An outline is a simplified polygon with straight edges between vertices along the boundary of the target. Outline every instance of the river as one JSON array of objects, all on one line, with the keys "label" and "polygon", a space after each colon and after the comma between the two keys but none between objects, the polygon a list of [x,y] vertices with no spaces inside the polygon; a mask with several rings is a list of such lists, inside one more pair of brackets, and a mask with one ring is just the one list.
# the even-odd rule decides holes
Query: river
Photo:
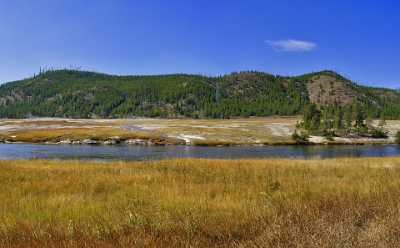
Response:
[{"label": "river", "polygon": [[291,146],[241,146],[219,147],[185,146],[102,146],[80,145],[54,145],[32,144],[0,144],[0,159],[83,159],[87,160],[91,159],[98,160],[140,160],[163,159],[189,157],[197,158],[226,159],[263,158],[300,158],[304,159],[346,157],[373,157],[400,156],[400,146],[394,145],[345,145]]}]

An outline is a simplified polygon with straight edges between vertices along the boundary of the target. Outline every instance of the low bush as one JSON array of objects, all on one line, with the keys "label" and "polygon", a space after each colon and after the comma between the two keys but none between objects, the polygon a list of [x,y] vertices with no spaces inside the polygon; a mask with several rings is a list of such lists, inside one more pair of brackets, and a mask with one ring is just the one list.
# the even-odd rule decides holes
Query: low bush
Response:
[{"label": "low bush", "polygon": [[373,129],[370,131],[371,137],[376,138],[386,138],[388,137],[387,132],[382,129]]},{"label": "low bush", "polygon": [[292,135],[292,139],[298,143],[307,143],[309,139],[309,137],[306,133],[302,132],[299,134],[296,130]]}]

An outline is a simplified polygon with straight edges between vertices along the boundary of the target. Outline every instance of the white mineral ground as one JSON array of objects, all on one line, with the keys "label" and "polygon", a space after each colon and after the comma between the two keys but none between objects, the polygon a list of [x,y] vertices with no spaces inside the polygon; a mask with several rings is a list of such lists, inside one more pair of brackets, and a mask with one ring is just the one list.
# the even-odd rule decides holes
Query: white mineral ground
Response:
[{"label": "white mineral ground", "polygon": [[[0,119],[0,134],[4,134],[26,130],[47,129],[61,129],[65,128],[69,129],[82,128],[112,128],[121,129],[133,132],[138,131],[152,134],[154,132],[165,137],[177,138],[182,140],[188,144],[192,144],[196,140],[232,141],[259,144],[271,141],[272,143],[276,142],[289,140],[295,128],[296,118],[281,118],[270,117],[266,118],[256,118],[242,119],[220,120],[156,119],[145,118],[125,119],[79,119],[49,118],[27,119],[22,120],[6,119]],[[400,129],[400,121],[396,121],[388,120],[384,128],[389,134],[389,139],[355,138],[334,137],[334,141],[338,143],[387,143],[394,142],[394,136]],[[310,136],[310,143],[321,144],[328,142],[324,137],[316,136]],[[374,120],[373,125],[378,127],[379,121]]]}]

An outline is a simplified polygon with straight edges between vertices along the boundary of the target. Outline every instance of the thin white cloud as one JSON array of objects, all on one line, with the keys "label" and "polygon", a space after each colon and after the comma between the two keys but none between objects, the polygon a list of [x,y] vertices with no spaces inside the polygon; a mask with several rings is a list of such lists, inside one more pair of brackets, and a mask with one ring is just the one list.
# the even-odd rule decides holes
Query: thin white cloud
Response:
[{"label": "thin white cloud", "polygon": [[315,43],[309,41],[305,41],[292,39],[287,39],[289,40],[283,40],[271,41],[269,40],[265,42],[272,48],[277,51],[290,52],[306,52],[314,50],[317,46]]}]

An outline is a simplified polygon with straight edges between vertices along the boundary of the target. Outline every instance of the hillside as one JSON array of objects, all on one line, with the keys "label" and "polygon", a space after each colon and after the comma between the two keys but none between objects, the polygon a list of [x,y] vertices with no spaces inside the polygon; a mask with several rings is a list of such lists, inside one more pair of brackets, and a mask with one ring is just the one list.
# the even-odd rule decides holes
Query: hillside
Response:
[{"label": "hillside", "polygon": [[196,75],[179,74],[150,76],[116,76],[90,72],[66,70],[49,71],[28,79],[7,83],[0,86],[0,118],[23,118],[35,116],[48,117],[92,118],[111,118],[141,116],[154,117],[226,118],[240,116],[294,115],[301,113],[307,104],[314,103],[320,106],[337,105],[345,106],[356,102],[360,103],[370,117],[376,117],[383,114],[388,118],[400,118],[400,93],[394,90],[361,86],[331,71],[325,71],[293,77],[282,77],[260,72],[246,72],[234,73],[219,77],[207,77]]}]

